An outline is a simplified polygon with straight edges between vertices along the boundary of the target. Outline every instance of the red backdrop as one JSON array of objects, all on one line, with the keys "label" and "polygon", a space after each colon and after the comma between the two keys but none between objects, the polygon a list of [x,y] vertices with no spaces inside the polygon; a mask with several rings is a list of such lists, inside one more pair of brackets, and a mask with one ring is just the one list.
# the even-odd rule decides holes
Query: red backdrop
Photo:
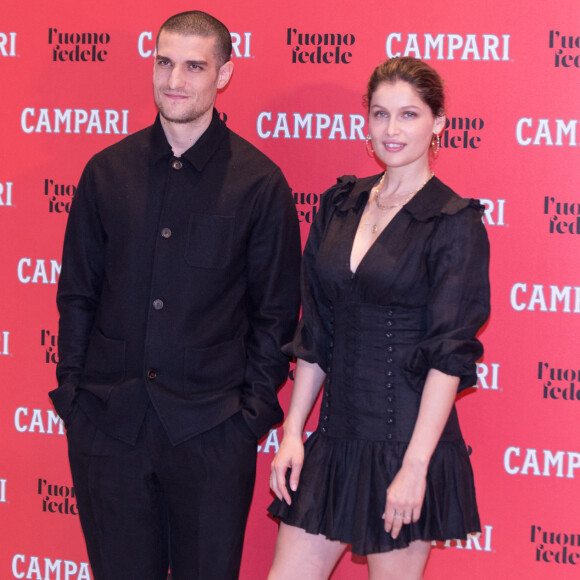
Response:
[{"label": "red backdrop", "polygon": [[[475,5],[461,1],[399,3],[295,0],[291,2],[174,1],[170,8],[149,7],[137,0],[88,2],[33,2],[3,5],[0,23],[0,69],[2,77],[0,194],[2,297],[0,312],[0,358],[3,398],[0,414],[0,546],[0,578],[90,579],[66,456],[65,436],[46,393],[55,386],[57,314],[54,302],[67,211],[84,164],[96,151],[151,123],[155,114],[151,83],[155,30],[173,12],[194,8],[206,9],[226,23],[233,33],[235,72],[229,87],[218,98],[218,108],[226,114],[230,126],[273,158],[283,169],[294,192],[305,239],[321,193],[341,174],[367,175],[381,170],[365,151],[366,119],[361,97],[371,70],[389,55],[408,54],[426,59],[441,72],[447,84],[449,124],[434,172],[460,194],[484,200],[492,251],[492,316],[481,336],[486,348],[477,389],[461,397],[458,407],[466,441],[471,448],[484,534],[476,541],[433,549],[426,579],[576,578],[580,567],[580,442],[576,431],[580,405],[578,330],[580,318],[580,200],[577,184],[580,82],[580,5],[577,0],[561,0],[557,3],[492,0]],[[275,430],[261,443],[256,490],[248,527],[241,577],[247,580],[265,578],[273,552],[277,526],[264,512],[269,501],[268,470],[282,430]],[[366,579],[366,568],[348,554],[335,572],[335,579]],[[279,395],[286,408],[291,390],[289,382]]]}]

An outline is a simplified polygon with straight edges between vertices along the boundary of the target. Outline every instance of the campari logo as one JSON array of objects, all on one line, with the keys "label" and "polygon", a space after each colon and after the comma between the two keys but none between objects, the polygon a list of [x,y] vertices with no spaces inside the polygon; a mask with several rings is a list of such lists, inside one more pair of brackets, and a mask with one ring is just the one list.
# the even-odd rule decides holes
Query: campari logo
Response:
[{"label": "campari logo", "polygon": [[510,34],[499,35],[493,34],[451,34],[441,33],[435,34],[427,33],[423,34],[413,33],[392,32],[387,36],[385,48],[388,58],[403,56],[410,56],[421,59],[428,60],[434,59],[438,60],[485,61],[510,61],[509,51],[510,47]]},{"label": "campari logo", "polygon": [[556,313],[580,313],[580,286],[564,286],[537,284],[530,284],[523,282],[513,284],[510,294],[510,304],[513,309],[520,312],[527,311],[533,311]]},{"label": "campari logo", "polygon": [[543,213],[549,217],[549,233],[554,234],[580,234],[580,203],[576,202],[561,201],[554,196],[544,196]]},{"label": "campari logo", "polygon": [[554,451],[545,449],[541,450],[533,448],[522,449],[521,447],[511,446],[506,449],[504,456],[504,468],[506,472],[511,475],[552,477],[573,479],[577,476],[575,472],[580,468],[580,453],[575,451],[566,451],[560,450]]},{"label": "campari logo", "polygon": [[492,547],[492,538],[493,526],[489,525],[485,525],[481,534],[477,535],[471,535],[465,540],[448,540],[443,543],[435,541],[431,542],[433,546],[447,548],[453,548],[461,550],[480,552],[485,552],[489,553],[494,551]]},{"label": "campari logo", "polygon": [[76,495],[74,487],[60,484],[50,483],[45,479],[39,478],[37,482],[37,493],[42,499],[42,511],[62,515],[78,515],[78,510],[76,500]]},{"label": "campari logo", "polygon": [[7,503],[6,488],[7,480],[5,479],[0,478],[0,503]]},{"label": "campari logo", "polygon": [[538,380],[542,381],[542,395],[544,399],[564,401],[580,402],[580,369],[554,367],[551,363],[545,362],[538,362]]},{"label": "campari logo", "polygon": [[365,140],[365,127],[366,121],[364,116],[359,114],[351,114],[347,115],[341,114],[313,113],[296,113],[263,111],[259,113],[256,126],[258,136],[263,139],[280,139],[353,140]]},{"label": "campari logo", "polygon": [[51,213],[69,215],[72,200],[77,190],[76,185],[72,184],[62,184],[56,183],[53,179],[47,178],[44,181],[43,195],[48,199],[48,212]]},{"label": "campari logo", "polygon": [[108,52],[106,48],[111,39],[109,34],[105,32],[67,31],[62,31],[54,27],[48,28],[48,43],[52,50],[52,60],[56,62],[104,62],[108,56]]},{"label": "campari logo", "polygon": [[10,347],[10,331],[6,330],[0,330],[0,356],[11,356]]},{"label": "campari logo", "polygon": [[350,64],[352,60],[352,56],[351,47],[355,44],[356,40],[354,35],[350,33],[338,32],[323,32],[301,31],[295,28],[287,28],[286,37],[286,44],[292,48],[291,62],[294,64]]},{"label": "campari logo", "polygon": [[128,120],[129,110],[100,109],[64,108],[43,108],[27,107],[22,110],[21,117],[21,128],[24,133],[87,134],[128,134]]},{"label": "campari logo", "polygon": [[[580,564],[580,532],[569,530],[563,531],[550,529],[537,525],[531,525],[530,542],[535,546],[535,561],[550,564],[571,565],[575,566]],[[557,573],[555,569],[551,577],[555,578]]]},{"label": "campari logo", "polygon": [[13,205],[13,199],[12,194],[13,182],[0,182],[0,207],[9,207]]},{"label": "campari logo", "polygon": [[488,226],[505,226],[505,209],[506,199],[492,199],[480,198],[479,200],[484,207],[483,222]]},{"label": "campari logo", "polygon": [[65,431],[63,422],[54,410],[50,409],[46,410],[40,409],[30,409],[27,407],[18,407],[15,412],[14,417],[14,425],[16,430],[21,433],[28,433],[51,434],[64,435]]},{"label": "campari logo", "polygon": [[477,388],[485,390],[496,391],[501,390],[499,386],[499,379],[500,363],[477,363],[476,367],[477,371]]},{"label": "campari logo", "polygon": [[49,580],[91,580],[90,568],[88,562],[79,562],[63,559],[52,559],[48,557],[22,554],[15,554],[12,558],[12,565],[11,570],[13,578],[18,579]]},{"label": "campari logo", "polygon": [[562,33],[558,30],[550,30],[548,46],[553,51],[554,57],[554,66],[558,68],[580,68],[580,36],[571,34]]},{"label": "campari logo", "polygon": [[576,137],[578,119],[535,119],[531,117],[522,117],[517,121],[516,128],[516,140],[520,146],[526,146],[532,145],[539,146],[564,146],[573,147],[580,144]]},{"label": "campari logo", "polygon": [[17,32],[0,32],[0,57],[17,57],[16,48],[16,44]]},{"label": "campari logo", "polygon": [[24,257],[19,260],[17,267],[17,276],[19,281],[23,284],[42,284],[57,285],[61,270],[61,263],[55,259],[47,259]]},{"label": "campari logo", "polygon": [[[252,32],[230,32],[232,43],[232,57],[239,58],[253,58],[252,47]],[[137,42],[137,48],[139,56],[143,58],[149,58],[155,56],[155,37],[152,31],[144,31],[139,34]]]}]

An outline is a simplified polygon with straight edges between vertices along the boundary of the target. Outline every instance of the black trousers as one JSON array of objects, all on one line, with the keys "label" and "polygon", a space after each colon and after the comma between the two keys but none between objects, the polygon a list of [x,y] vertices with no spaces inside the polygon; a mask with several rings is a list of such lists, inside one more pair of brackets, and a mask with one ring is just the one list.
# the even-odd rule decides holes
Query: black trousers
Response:
[{"label": "black trousers", "polygon": [[91,423],[80,408],[75,409],[67,434],[69,445],[69,457],[81,523],[95,580],[165,580],[170,566],[173,580],[233,580],[238,579],[245,527],[255,480],[257,441],[238,414],[212,429],[181,444],[172,446],[156,414],[150,407],[136,446],[132,446],[104,434]]}]

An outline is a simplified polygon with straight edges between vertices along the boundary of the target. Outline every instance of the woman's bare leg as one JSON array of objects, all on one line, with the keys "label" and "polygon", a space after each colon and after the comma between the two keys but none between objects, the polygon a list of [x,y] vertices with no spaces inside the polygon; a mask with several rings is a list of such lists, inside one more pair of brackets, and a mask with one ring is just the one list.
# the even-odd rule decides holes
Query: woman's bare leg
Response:
[{"label": "woman's bare leg", "polygon": [[423,541],[414,541],[406,548],[383,553],[369,554],[367,558],[369,569],[369,580],[422,580],[425,567],[430,551],[431,543]]},{"label": "woman's bare leg", "polygon": [[331,540],[322,535],[310,534],[299,528],[280,523],[273,563],[267,580],[327,580],[339,560],[347,548],[347,544]]}]

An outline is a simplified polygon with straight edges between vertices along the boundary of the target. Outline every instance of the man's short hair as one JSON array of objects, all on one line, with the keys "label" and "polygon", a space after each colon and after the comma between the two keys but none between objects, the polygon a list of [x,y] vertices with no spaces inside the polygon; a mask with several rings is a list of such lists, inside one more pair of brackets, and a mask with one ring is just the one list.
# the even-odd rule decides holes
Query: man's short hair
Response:
[{"label": "man's short hair", "polygon": [[232,47],[231,36],[229,31],[223,23],[214,17],[202,11],[196,10],[175,14],[165,21],[160,28],[156,40],[157,47],[160,33],[163,31],[184,35],[188,35],[206,37],[214,37],[216,40],[216,56],[220,67],[231,58]]}]

